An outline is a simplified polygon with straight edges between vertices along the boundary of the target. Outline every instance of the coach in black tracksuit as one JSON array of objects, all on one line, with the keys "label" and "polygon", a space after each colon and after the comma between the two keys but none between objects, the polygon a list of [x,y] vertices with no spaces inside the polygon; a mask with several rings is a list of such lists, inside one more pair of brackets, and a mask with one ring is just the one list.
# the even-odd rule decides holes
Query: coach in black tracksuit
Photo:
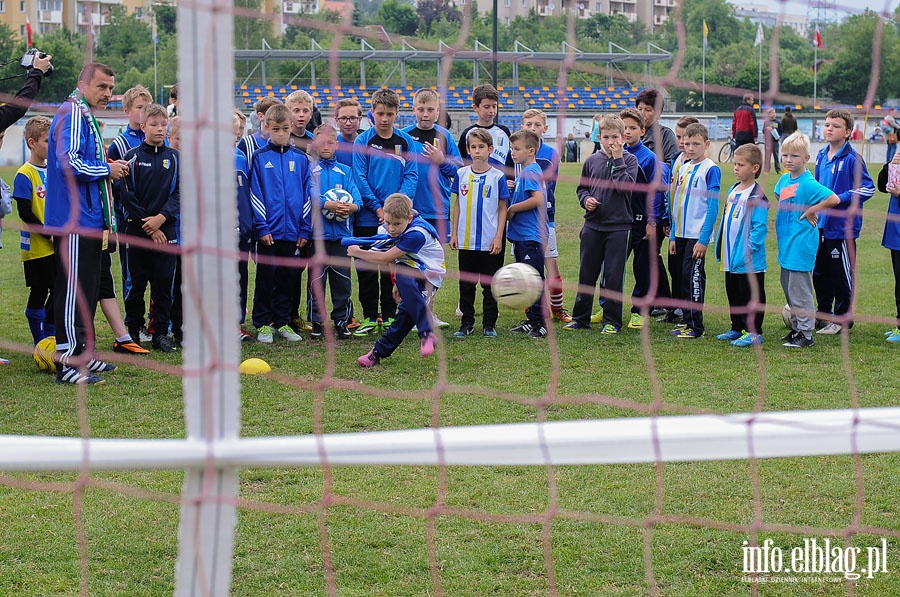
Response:
[{"label": "coach in black tracksuit", "polygon": [[[129,175],[124,179],[120,196],[127,215],[124,232],[129,236],[172,246],[177,244],[177,224],[180,208],[180,197],[178,181],[178,151],[164,145],[152,145],[145,139],[140,145],[126,152],[125,159],[133,161]],[[167,337],[173,300],[173,286],[176,264],[176,253],[163,252],[137,246],[130,241],[126,246],[126,255],[132,284],[125,298],[125,324],[135,340],[144,322],[145,305],[144,295],[149,281],[154,309],[152,327],[154,331],[153,347],[169,353],[176,351]],[[147,231],[147,219],[160,215],[166,219],[152,234]]]},{"label": "coach in black tracksuit", "polygon": [[[579,202],[585,210],[584,224],[580,234],[580,254],[579,289],[590,288],[589,292],[578,292],[572,313],[573,321],[571,329],[589,328],[594,295],[593,290],[601,273],[603,287],[610,293],[622,293],[625,268],[633,219],[631,195],[637,176],[638,162],[634,156],[624,151],[621,136],[621,121],[617,119],[608,123],[605,116],[601,121],[601,135],[606,125],[619,130],[618,140],[587,158],[583,164],[581,183],[576,189]],[[604,304],[601,333],[616,333],[622,328],[622,301],[609,297]]]}]

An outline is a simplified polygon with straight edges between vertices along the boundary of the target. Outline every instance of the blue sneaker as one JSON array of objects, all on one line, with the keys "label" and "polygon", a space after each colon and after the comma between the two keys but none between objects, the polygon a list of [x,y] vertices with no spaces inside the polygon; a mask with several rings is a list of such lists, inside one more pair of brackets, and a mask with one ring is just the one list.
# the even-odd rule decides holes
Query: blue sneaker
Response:
[{"label": "blue sneaker", "polygon": [[886,341],[892,343],[900,343],[900,333],[899,333],[886,337]]},{"label": "blue sneaker", "polygon": [[736,340],[740,338],[747,333],[746,331],[742,333],[734,330],[728,330],[727,332],[717,335],[715,339],[722,341],[732,341]]},{"label": "blue sneaker", "polygon": [[568,325],[563,326],[563,330],[567,331],[586,330],[592,329],[590,325],[585,325],[577,321],[572,322],[567,324]]},{"label": "blue sneaker", "polygon": [[489,327],[487,326],[483,328],[483,336],[486,337],[497,337],[497,333],[494,327]]},{"label": "blue sneaker", "polygon": [[886,332],[884,332],[884,336],[887,337],[893,336],[900,335],[900,327],[897,327],[893,329]]},{"label": "blue sneaker", "polygon": [[740,337],[730,342],[732,346],[741,347],[748,347],[754,345],[762,344],[763,340],[762,335],[750,333],[745,331]]}]

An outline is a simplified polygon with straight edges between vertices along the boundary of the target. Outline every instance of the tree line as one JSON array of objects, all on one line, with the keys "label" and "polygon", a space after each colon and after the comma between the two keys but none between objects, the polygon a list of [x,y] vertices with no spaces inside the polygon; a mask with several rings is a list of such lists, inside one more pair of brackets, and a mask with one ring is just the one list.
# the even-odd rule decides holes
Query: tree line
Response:
[{"label": "tree line", "polygon": [[[359,49],[361,37],[377,48],[400,48],[402,38],[419,49],[437,49],[439,39],[448,44],[456,44],[468,10],[471,14],[465,48],[472,48],[475,40],[491,46],[493,14],[472,2],[458,5],[452,0],[421,0],[416,7],[402,0],[357,0],[352,16],[353,35],[341,30],[341,15],[329,11],[307,15],[283,15],[283,34],[273,35],[271,19],[236,16],[234,27],[235,47],[261,49],[263,39],[275,49],[310,49],[313,40],[323,47],[331,47],[337,34],[342,49]],[[734,7],[723,0],[683,0],[680,15],[685,30],[684,59],[677,77],[686,84],[668,91],[682,111],[701,109],[704,21],[708,29],[705,76],[707,85],[735,89],[733,94],[706,94],[707,111],[731,111],[740,101],[740,89],[756,90],[760,74],[756,24],[736,16]],[[872,45],[882,18],[870,11],[852,15],[839,22],[819,25],[824,46],[818,50],[818,103],[840,103],[853,105],[863,102],[875,59],[881,71],[875,93],[876,104],[900,97],[900,8],[884,23],[879,54],[875,57]],[[112,6],[108,23],[93,39],[64,29],[35,37],[34,46],[53,54],[57,73],[43,85],[39,101],[58,102],[72,90],[92,43],[94,59],[108,64],[116,71],[118,91],[140,83],[152,89],[154,80],[154,40],[149,23],[126,13],[121,6]],[[575,47],[586,52],[607,52],[610,42],[629,51],[646,52],[648,41],[675,55],[679,49],[676,26],[677,10],[665,24],[650,32],[641,22],[631,22],[623,15],[594,14],[588,19],[575,19]],[[812,41],[813,26],[805,39],[786,26],[780,32],[777,63],[780,93],[811,98],[813,93],[813,64],[816,54]],[[498,27],[498,48],[512,51],[515,39],[538,51],[559,51],[568,37],[566,16],[539,16],[533,11]],[[160,87],[174,83],[177,75],[176,8],[157,4],[156,77]],[[604,86],[609,75],[621,81],[640,81],[646,67],[639,64],[624,64],[611,74],[605,65],[578,65],[566,75],[569,86]],[[309,66],[303,61],[270,62],[267,73],[269,83],[309,84]],[[555,85],[559,77],[558,65],[519,64],[519,78],[522,85]],[[398,85],[397,65],[380,62],[366,63],[367,84]],[[410,63],[405,71],[408,84],[433,84],[438,74],[434,64]],[[0,56],[16,57],[26,48],[7,27],[0,25]],[[762,92],[768,91],[770,78],[769,52],[774,30],[765,29],[762,47]],[[472,63],[456,60],[450,72],[450,84],[468,85],[472,82]],[[359,63],[347,61],[338,64],[338,76],[345,85],[358,84]],[[259,69],[251,76],[255,63],[236,62],[237,79],[259,84]],[[240,14],[261,12],[262,0],[234,0]],[[652,63],[650,72],[658,77],[670,72],[672,62]],[[501,64],[497,70],[501,81],[512,82],[512,64]],[[21,85],[16,78],[0,82],[0,92],[12,93]],[[0,69],[0,77],[18,74],[21,70],[15,60]],[[315,68],[327,78],[329,64],[324,60]]]}]

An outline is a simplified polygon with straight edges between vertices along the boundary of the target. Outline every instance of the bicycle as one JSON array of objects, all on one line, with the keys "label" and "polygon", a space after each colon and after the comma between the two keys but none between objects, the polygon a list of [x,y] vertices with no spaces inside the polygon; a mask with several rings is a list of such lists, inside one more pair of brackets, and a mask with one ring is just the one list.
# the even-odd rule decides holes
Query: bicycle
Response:
[{"label": "bicycle", "polygon": [[[729,138],[728,142],[722,145],[719,152],[718,159],[719,163],[731,162],[733,159],[733,155],[736,145],[734,138]],[[764,148],[764,142],[755,139],[754,143]]]}]

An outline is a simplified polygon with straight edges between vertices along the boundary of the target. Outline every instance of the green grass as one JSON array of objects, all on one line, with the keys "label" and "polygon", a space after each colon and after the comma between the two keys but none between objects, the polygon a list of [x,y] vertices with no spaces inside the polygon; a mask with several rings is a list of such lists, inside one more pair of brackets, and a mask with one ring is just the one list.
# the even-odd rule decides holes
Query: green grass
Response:
[{"label": "green grass", "polygon": [[[557,332],[555,343],[513,337],[505,331],[516,322],[517,313],[501,311],[500,338],[454,341],[448,332],[436,359],[421,360],[412,341],[373,371],[360,370],[354,359],[371,346],[371,340],[353,340],[336,345],[337,378],[360,383],[360,391],[329,389],[323,393],[323,427],[328,433],[430,427],[441,360],[446,362],[447,381],[462,390],[438,396],[441,426],[533,421],[539,417],[535,402],[550,393],[552,356],[559,355],[559,386],[546,418],[557,420],[641,415],[605,397],[643,405],[654,401],[647,360],[652,358],[668,413],[682,410],[747,411],[762,399],[767,410],[841,408],[852,405],[851,387],[860,406],[895,405],[900,394],[896,348],[885,343],[881,332],[893,326],[893,284],[888,251],[879,246],[887,199],[880,194],[866,205],[867,218],[859,244],[859,322],[852,331],[846,364],[839,337],[818,338],[815,349],[790,353],[775,340],[783,334],[774,231],[770,226],[767,286],[770,307],[761,362],[754,351],[732,349],[711,337],[728,326],[722,274],[708,261],[707,337],[688,344],[669,337],[667,325],[653,324],[649,355],[634,330],[612,337]],[[446,506],[459,513],[437,517],[435,539],[442,589],[446,595],[540,595],[550,590],[540,524],[497,518],[538,516],[546,512],[555,485],[561,514],[553,520],[551,540],[556,586],[561,595],[646,595],[648,565],[663,595],[743,595],[750,589],[741,579],[741,544],[750,533],[689,523],[698,518],[728,529],[751,524],[757,504],[765,523],[846,530],[857,513],[857,481],[853,456],[765,460],[758,463],[759,503],[748,461],[670,464],[662,468],[662,516],[687,517],[651,527],[652,561],[644,561],[645,521],[656,509],[657,471],[653,465],[563,466],[549,472],[543,467],[452,467],[446,470]],[[426,512],[438,500],[441,477],[436,467],[347,467],[333,470],[333,491],[345,500],[328,510],[327,527],[339,595],[427,595],[436,592],[429,567]],[[173,590],[179,508],[168,499],[179,496],[184,475],[176,472],[92,473],[97,484],[85,490],[83,512],[91,595],[166,595]],[[240,510],[235,543],[234,595],[317,595],[326,592],[317,512],[326,485],[322,470],[310,468],[241,471],[239,495],[251,505]],[[79,593],[80,573],[71,473],[8,474],[0,479],[0,595],[73,595]],[[76,393],[38,372],[26,353],[29,335],[22,312],[25,298],[15,232],[8,225],[0,258],[2,338],[12,364],[1,369],[0,433],[79,436]],[[107,378],[110,385],[87,392],[87,418],[93,437],[184,437],[182,380],[126,364]],[[315,393],[268,377],[242,378],[243,436],[312,433]],[[900,533],[896,505],[900,458],[897,454],[861,456],[862,524]],[[573,194],[578,168],[565,164],[558,194],[558,234],[568,307],[573,303],[581,213]],[[325,371],[325,346],[307,339],[300,346],[243,346],[243,357],[261,356],[277,371],[310,382]],[[889,572],[855,584],[856,595],[900,595],[897,561],[900,542],[891,538]],[[765,595],[840,595],[849,592],[846,583],[767,585],[760,590]],[[438,296],[438,313],[450,322],[458,294],[451,278]],[[799,545],[807,534],[763,533],[781,546]],[[98,318],[100,347],[112,346],[110,329]],[[404,391],[391,398],[373,396],[366,388]],[[859,535],[853,544],[875,546],[880,537]],[[177,364],[180,357],[153,354],[150,359]],[[574,396],[593,398],[586,404],[565,403]],[[723,186],[734,179],[726,165]],[[291,513],[271,512],[273,503]],[[0,168],[8,182],[14,170]]]}]

